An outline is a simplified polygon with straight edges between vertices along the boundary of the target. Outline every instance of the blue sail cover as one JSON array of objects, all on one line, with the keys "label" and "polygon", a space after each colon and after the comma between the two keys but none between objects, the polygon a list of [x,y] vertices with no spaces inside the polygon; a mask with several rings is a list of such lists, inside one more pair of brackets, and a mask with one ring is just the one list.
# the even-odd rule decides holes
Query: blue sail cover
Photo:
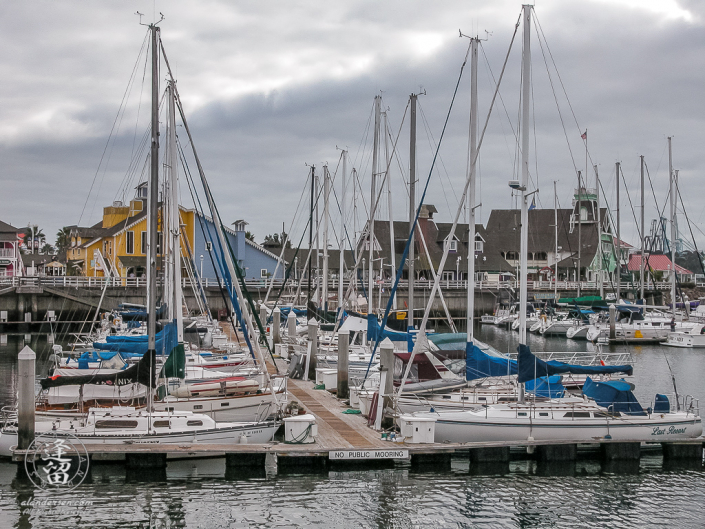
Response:
[{"label": "blue sail cover", "polygon": [[404,342],[409,342],[411,338],[409,333],[387,330],[382,329],[378,321],[376,316],[372,314],[368,314],[367,317],[368,326],[367,333],[368,340],[379,343],[388,337],[391,341]]},{"label": "blue sail cover", "polygon": [[642,416],[646,415],[642,407],[632,392],[633,386],[623,380],[615,381],[595,382],[588,376],[583,387],[583,394],[592,399],[599,405],[609,409],[612,412],[620,412],[629,415],[637,415]]},{"label": "blue sail cover", "polygon": [[596,375],[603,374],[623,373],[629,375],[633,374],[633,369],[631,365],[599,365],[589,366],[568,364],[555,361],[544,361],[539,359],[531,353],[530,349],[527,345],[521,344],[518,348],[518,382],[523,383],[538,377],[569,373],[576,374]]},{"label": "blue sail cover", "polygon": [[[123,353],[138,355],[142,355],[148,351],[148,335],[139,335],[137,336],[107,336],[107,343],[94,342],[93,347],[98,350],[119,352],[125,356]],[[165,325],[162,330],[156,333],[156,351],[158,355],[168,356],[173,349],[178,345],[178,338],[176,322],[172,322]]]},{"label": "blue sail cover", "polygon": [[527,381],[525,384],[525,388],[527,392],[535,394],[536,397],[551,398],[563,398],[565,391],[565,387],[561,384],[562,377],[558,375],[548,377],[540,377],[534,380]]},{"label": "blue sail cover", "polygon": [[517,374],[517,362],[508,358],[492,356],[485,353],[472,343],[466,342],[466,380],[470,381],[481,378],[512,375]]}]

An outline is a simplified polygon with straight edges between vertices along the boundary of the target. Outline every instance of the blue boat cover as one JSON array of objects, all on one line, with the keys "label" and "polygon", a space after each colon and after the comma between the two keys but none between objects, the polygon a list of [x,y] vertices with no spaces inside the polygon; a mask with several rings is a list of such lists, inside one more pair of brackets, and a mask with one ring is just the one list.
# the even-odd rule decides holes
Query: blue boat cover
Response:
[{"label": "blue boat cover", "polygon": [[[98,350],[119,352],[125,356],[130,354],[137,355],[142,355],[148,351],[148,335],[139,335],[137,336],[108,336],[106,343],[93,342],[93,347]],[[156,351],[158,355],[168,356],[173,349],[178,345],[177,327],[175,321],[164,325],[162,330],[156,334]]]},{"label": "blue boat cover", "polygon": [[388,337],[391,341],[404,342],[409,342],[410,338],[410,334],[405,332],[401,332],[389,330],[383,330],[374,314],[368,314],[367,317],[368,325],[367,334],[368,340],[379,343]]},{"label": "blue boat cover", "polygon": [[633,374],[633,369],[631,365],[593,365],[588,366],[568,364],[555,361],[544,361],[539,359],[531,353],[530,349],[527,345],[521,344],[518,348],[518,382],[523,383],[538,377],[569,373],[574,374],[582,374],[591,375],[621,373],[629,375]]},{"label": "blue boat cover", "polygon": [[512,375],[517,374],[517,362],[507,358],[492,356],[485,353],[472,343],[466,342],[466,380],[470,381],[481,378]]},{"label": "blue boat cover", "polygon": [[646,415],[643,409],[632,392],[633,386],[623,380],[613,381],[595,382],[588,376],[583,387],[583,394],[592,399],[599,405],[609,409],[610,411],[623,413],[629,415]]},{"label": "blue boat cover", "polygon": [[565,391],[565,387],[561,384],[562,377],[558,375],[556,375],[549,377],[540,377],[534,380],[527,381],[525,384],[525,388],[527,392],[535,394],[536,397],[552,398],[563,398]]}]

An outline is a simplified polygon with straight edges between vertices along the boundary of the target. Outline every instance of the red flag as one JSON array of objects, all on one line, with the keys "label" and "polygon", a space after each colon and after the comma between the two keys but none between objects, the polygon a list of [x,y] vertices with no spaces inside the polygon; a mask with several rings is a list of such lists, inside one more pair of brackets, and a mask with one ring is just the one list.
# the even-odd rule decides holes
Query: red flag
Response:
[{"label": "red flag", "polygon": [[587,130],[582,134],[581,135],[581,139],[586,140],[587,140]]}]

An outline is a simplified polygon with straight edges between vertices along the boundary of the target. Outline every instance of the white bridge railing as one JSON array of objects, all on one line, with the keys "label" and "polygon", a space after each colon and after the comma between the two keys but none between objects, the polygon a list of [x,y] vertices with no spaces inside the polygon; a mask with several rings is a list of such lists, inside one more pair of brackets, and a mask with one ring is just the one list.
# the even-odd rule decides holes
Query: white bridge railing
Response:
[{"label": "white bridge railing", "polygon": [[[107,280],[110,287],[123,287],[146,288],[146,278],[116,278],[69,276],[0,276],[0,288],[28,286],[103,288]],[[576,291],[579,283],[570,281],[559,281],[557,285],[550,281],[528,281],[528,290],[536,292],[552,292],[556,286],[559,291]],[[476,290],[518,290],[519,286],[516,280],[509,281],[476,281],[475,286]],[[273,289],[281,288],[283,281],[279,279],[248,279],[244,282],[249,288],[258,289],[268,288],[272,282]],[[468,285],[466,280],[441,280],[440,285],[444,291],[455,290],[466,290]],[[645,290],[671,290],[670,282],[659,282],[646,285]],[[433,283],[424,279],[415,281],[415,290],[431,290]],[[203,277],[201,284],[205,287],[223,287],[223,282]],[[597,290],[600,286],[595,282],[582,281],[580,285],[581,290],[592,291]],[[288,286],[295,289],[300,281],[304,291],[307,287],[308,279],[289,280]],[[380,286],[387,292],[394,285],[391,280],[376,281],[376,287]],[[621,289],[625,292],[639,287],[638,283],[621,283]],[[329,281],[329,288],[331,293],[337,292],[338,280],[334,278]],[[185,289],[191,287],[190,278],[182,278],[182,285]],[[408,280],[402,280],[398,286],[405,291],[408,287]],[[611,291],[611,285],[605,285],[605,291]],[[348,281],[344,281],[344,286],[348,287]],[[315,289],[315,280],[311,283]]]}]

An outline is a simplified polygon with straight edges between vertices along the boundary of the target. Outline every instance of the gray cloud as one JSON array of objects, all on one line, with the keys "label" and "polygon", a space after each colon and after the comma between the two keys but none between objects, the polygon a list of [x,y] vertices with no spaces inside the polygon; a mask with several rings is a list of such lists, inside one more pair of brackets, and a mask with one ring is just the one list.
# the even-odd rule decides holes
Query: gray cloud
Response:
[{"label": "gray cloud", "polygon": [[[320,2],[224,2],[212,0],[196,5],[183,1],[156,4],[168,17],[162,24],[162,36],[202,159],[224,219],[246,218],[259,240],[291,220],[307,175],[306,163],[337,165],[338,147],[348,146],[367,187],[369,178],[369,140],[364,153],[359,152],[375,94],[382,93],[392,129],[396,135],[411,91],[427,90],[419,101],[431,133],[438,139],[467,44],[456,31],[493,34],[482,46],[497,77],[521,6],[513,2],[351,2],[321,6]],[[576,168],[584,171],[585,155],[579,132],[588,128],[591,161],[598,165],[609,200],[614,198],[614,162],[621,160],[633,200],[640,153],[645,155],[660,203],[665,199],[667,172],[664,152],[667,135],[674,135],[674,164],[680,171],[682,193],[691,218],[703,220],[698,193],[703,172],[702,156],[704,51],[703,10],[699,2],[682,0],[677,5],[693,14],[689,20],[617,2],[541,2],[536,12],[579,124],[574,121],[554,73],[552,80],[558,92],[565,132],[558,114],[536,34],[533,43],[533,113],[532,166],[543,206],[552,206],[552,180],[558,180],[561,205],[570,203]],[[36,221],[52,236],[61,225],[77,223],[146,31],[132,12],[152,13],[152,3],[139,2],[112,4],[5,3],[0,8],[0,152],[3,162],[0,219],[17,225]],[[481,154],[482,213],[512,204],[506,182],[515,170],[516,148],[510,125],[516,128],[519,84],[520,29],[501,92],[507,108],[495,107]],[[121,195],[135,134],[135,117],[140,113],[137,137],[144,131],[149,95],[141,85],[142,63],[109,159],[92,190],[82,224],[97,220],[102,207]],[[434,174],[427,201],[438,205],[440,219],[451,219],[459,198],[450,191],[462,189],[466,161],[469,71],[465,74],[441,153],[440,177]],[[433,148],[419,119],[419,177],[427,175]],[[480,113],[483,121],[493,88],[484,59],[480,67]],[[402,184],[396,162],[393,166],[394,206],[398,218],[407,215]],[[408,166],[408,131],[403,130],[399,144],[401,165]],[[626,236],[634,243],[637,235],[629,215],[624,214]],[[647,196],[647,219],[657,215],[653,200]]]}]

